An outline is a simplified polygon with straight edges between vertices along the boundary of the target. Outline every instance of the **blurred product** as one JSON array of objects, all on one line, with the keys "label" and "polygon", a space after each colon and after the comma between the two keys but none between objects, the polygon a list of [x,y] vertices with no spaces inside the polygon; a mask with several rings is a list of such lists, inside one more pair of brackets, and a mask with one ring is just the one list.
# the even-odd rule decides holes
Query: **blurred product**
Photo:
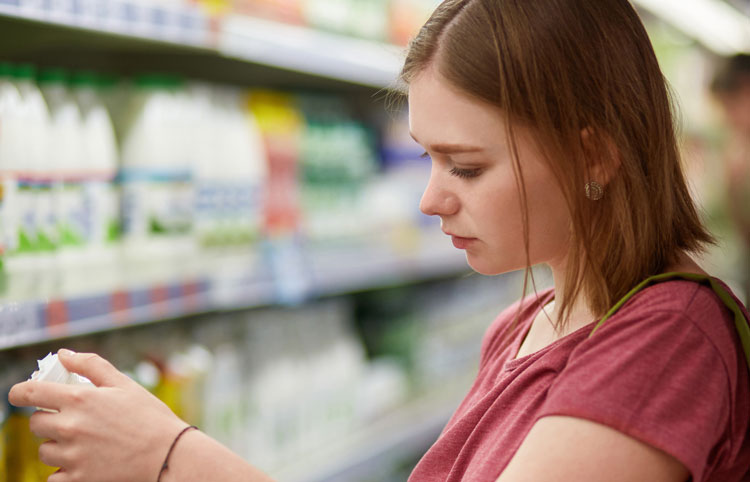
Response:
[{"label": "blurred product", "polygon": [[190,154],[191,144],[183,139],[186,132],[192,132],[188,123],[191,118],[183,98],[178,95],[182,83],[177,79],[154,75],[138,77],[123,118],[118,122],[121,142],[121,163],[123,239],[126,249],[126,284],[135,285],[167,281],[180,267],[179,260],[188,261],[195,257],[191,241],[193,193],[192,179],[194,166]]},{"label": "blurred product", "polygon": [[268,162],[268,177],[267,196],[265,206],[265,232],[270,237],[284,236],[298,232],[300,220],[300,201],[298,188],[301,132],[304,128],[304,119],[296,107],[292,96],[278,92],[266,91],[250,91],[249,109],[256,119],[264,140]]},{"label": "blurred product", "polygon": [[1,277],[0,290],[4,292],[7,288],[7,268],[4,263],[9,252],[16,252],[19,238],[18,229],[19,222],[17,204],[17,197],[18,168],[20,143],[17,137],[20,131],[22,100],[12,78],[13,66],[7,63],[0,63],[0,125],[4,126],[0,132],[0,180],[2,187],[0,201],[0,235]]},{"label": "blurred product", "polygon": [[435,8],[440,2],[437,0],[391,0],[390,4],[390,26],[389,37],[390,41],[398,45],[407,45],[409,41],[413,38],[428,18]]},{"label": "blurred product", "polygon": [[387,41],[388,23],[388,0],[306,0],[304,4],[304,18],[309,26],[319,29],[352,36],[381,41]]},{"label": "blurred product", "polygon": [[[119,241],[120,233],[120,203],[115,184],[115,180],[119,166],[119,154],[112,120],[104,101],[107,91],[105,79],[92,73],[79,72],[73,74],[70,84],[81,114],[82,134],[82,162],[81,171],[76,174],[81,180],[83,192],[83,201],[82,208],[79,212],[84,256],[79,257],[80,263],[72,271],[88,273],[89,282],[82,281],[81,291],[90,293],[96,289],[90,285],[90,279],[94,278],[99,287],[120,285],[117,276],[115,243]],[[66,295],[70,296],[72,288],[68,286],[63,289]],[[69,271],[64,269],[64,276],[69,276]]]},{"label": "blurred product", "polygon": [[280,22],[306,26],[314,29],[358,38],[404,45],[413,37],[437,4],[438,0],[232,0],[201,0],[200,3],[207,12],[218,17],[235,14],[262,18]]},{"label": "blurred product", "polygon": [[13,126],[18,129],[8,135],[14,145],[15,158],[9,163],[15,173],[15,182],[8,186],[8,208],[15,213],[8,221],[7,229],[12,233],[17,233],[17,237],[8,248],[6,263],[8,278],[8,298],[18,300],[30,299],[37,294],[48,295],[54,285],[56,273],[53,254],[59,243],[57,219],[54,207],[53,191],[54,167],[49,153],[50,131],[50,115],[43,97],[35,82],[36,69],[30,65],[18,65],[13,68],[14,82],[21,95],[18,123]]},{"label": "blurred product", "polygon": [[[236,280],[265,260],[278,284],[280,300],[302,300],[310,288],[306,250],[370,244],[382,250],[412,251],[419,246],[422,217],[412,202],[422,186],[423,165],[387,161],[385,174],[380,167],[377,129],[355,116],[340,96],[251,90],[187,81],[159,74],[140,75],[133,80],[109,79],[95,73],[45,69],[37,77],[33,66],[1,64],[0,69],[0,118],[5,126],[0,136],[0,175],[3,180],[0,231],[2,271],[0,294],[11,301],[61,299],[123,289],[134,289],[226,275]],[[399,150],[386,135],[383,152]]]},{"label": "blurred product", "polygon": [[303,10],[306,0],[233,0],[230,2],[232,11],[241,14],[270,19],[295,24],[300,24],[304,22],[303,15]]},{"label": "blurred product", "polygon": [[[75,292],[79,290],[80,273],[77,269],[86,257],[87,220],[85,188],[86,159],[84,149],[84,133],[80,110],[72,94],[68,89],[68,73],[61,69],[52,69],[41,71],[37,81],[50,111],[49,155],[54,164],[42,176],[50,181],[51,199],[55,226],[48,229],[52,234],[47,237],[56,249],[57,284],[50,289],[53,296],[59,296],[64,292]],[[38,214],[44,216],[44,211]]]},{"label": "blurred product", "polygon": [[372,214],[366,209],[365,188],[375,177],[378,166],[375,151],[375,135],[372,129],[357,121],[349,114],[343,100],[331,97],[306,95],[298,98],[299,107],[305,120],[305,127],[301,135],[300,165],[304,231],[307,237],[314,242],[327,242],[353,238],[364,239],[374,231],[372,224],[361,221]]},{"label": "blurred product", "polygon": [[29,428],[29,421],[34,409],[20,409],[12,408],[9,418],[6,424],[6,431],[9,442],[7,454],[7,472],[8,482],[37,482],[47,480],[57,469],[43,464],[38,457],[38,450],[43,440],[32,434]]},{"label": "blurred product", "polygon": [[[6,399],[5,400],[0,401],[0,482],[8,482],[8,468],[7,464],[9,440],[8,427],[8,420],[10,407]],[[4,391],[0,392],[0,393],[4,393]]]},{"label": "blurred product", "polygon": [[262,227],[262,213],[267,166],[266,153],[258,126],[252,114],[244,109],[244,96],[240,91],[228,88],[218,89],[195,85],[188,92],[192,100],[197,119],[203,119],[193,134],[197,140],[195,166],[196,199],[194,216],[196,235],[200,244],[205,247],[250,246],[260,239]]}]

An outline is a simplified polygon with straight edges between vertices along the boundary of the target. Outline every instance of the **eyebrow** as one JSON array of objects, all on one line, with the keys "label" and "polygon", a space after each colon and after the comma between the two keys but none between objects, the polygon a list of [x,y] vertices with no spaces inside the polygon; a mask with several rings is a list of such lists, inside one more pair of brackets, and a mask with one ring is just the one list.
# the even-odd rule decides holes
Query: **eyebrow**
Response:
[{"label": "eyebrow", "polygon": [[[442,144],[434,144],[427,146],[431,151],[443,154],[455,154],[462,153],[481,152],[485,150],[480,147],[463,144],[440,143]],[[417,142],[419,142],[414,135],[410,132],[411,137]]]}]

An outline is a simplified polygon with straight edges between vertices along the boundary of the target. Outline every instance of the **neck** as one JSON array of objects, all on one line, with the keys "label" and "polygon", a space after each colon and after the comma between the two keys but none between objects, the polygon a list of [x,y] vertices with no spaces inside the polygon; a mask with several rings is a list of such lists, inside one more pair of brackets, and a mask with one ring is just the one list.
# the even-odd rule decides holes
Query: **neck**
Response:
[{"label": "neck", "polygon": [[[564,335],[572,332],[596,320],[595,316],[591,311],[585,293],[579,291],[579,294],[569,307],[567,318],[568,322],[559,335]],[[566,285],[566,271],[562,266],[550,264],[553,276],[555,297],[552,303],[549,304],[545,310],[549,317],[551,322],[556,326],[560,326],[561,316],[560,308],[567,300],[564,298]]]},{"label": "neck", "polygon": [[[559,326],[561,314],[559,308],[563,305],[566,285],[566,262],[562,261],[548,263],[553,275],[555,298],[553,302],[547,305],[545,311],[551,321],[555,326]],[[561,334],[563,335],[574,331],[596,320],[596,316],[589,308],[589,304],[585,293],[579,292],[578,296],[570,306],[568,320],[569,322]],[[676,262],[666,268],[663,272],[687,272],[707,274],[689,255],[681,253]]]}]

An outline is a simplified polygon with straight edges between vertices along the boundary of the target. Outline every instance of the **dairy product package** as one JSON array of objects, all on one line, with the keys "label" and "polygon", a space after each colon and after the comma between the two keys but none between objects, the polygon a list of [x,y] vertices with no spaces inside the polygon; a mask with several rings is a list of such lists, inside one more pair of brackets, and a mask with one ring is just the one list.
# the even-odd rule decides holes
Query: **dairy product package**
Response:
[{"label": "dairy product package", "polygon": [[59,360],[57,354],[50,353],[43,359],[38,361],[39,370],[35,371],[31,376],[30,380],[52,382],[73,385],[89,386],[94,387],[94,385],[91,381],[84,377],[74,373],[70,373],[62,364]]},{"label": "dairy product package", "polygon": [[[30,380],[51,382],[72,385],[88,386],[92,387],[96,386],[91,381],[84,377],[74,373],[70,373],[62,364],[59,360],[57,354],[49,353],[44,359],[38,361],[39,370],[32,373]],[[56,411],[39,407],[36,408],[39,410],[56,413]]]}]

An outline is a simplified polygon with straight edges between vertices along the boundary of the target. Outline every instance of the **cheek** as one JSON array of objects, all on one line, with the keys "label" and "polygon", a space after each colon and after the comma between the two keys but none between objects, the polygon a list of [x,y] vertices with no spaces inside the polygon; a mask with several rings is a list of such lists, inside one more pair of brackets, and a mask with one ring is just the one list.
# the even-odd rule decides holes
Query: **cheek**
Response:
[{"label": "cheek", "polygon": [[521,269],[525,266],[526,260],[523,239],[523,226],[518,193],[512,173],[507,176],[497,176],[493,179],[487,179],[486,184],[474,190],[474,194],[476,210],[472,217],[476,223],[477,235],[481,238],[482,242],[479,249],[467,252],[467,258],[472,268],[481,273],[491,275]]},{"label": "cheek", "polygon": [[479,226],[489,237],[488,241],[494,244],[499,242],[504,245],[522,243],[522,218],[520,208],[519,194],[512,174],[500,173],[491,179],[487,179],[483,187],[477,190],[477,203],[481,212],[479,220],[484,222]]},{"label": "cheek", "polygon": [[528,195],[529,211],[530,256],[533,264],[549,261],[550,259],[562,256],[566,251],[570,228],[570,218],[565,199],[558,187],[549,183],[543,183],[541,187]]},{"label": "cheek", "polygon": [[[491,251],[488,255],[499,263],[507,264],[511,270],[524,268],[526,261],[523,234],[523,219],[519,195],[512,172],[508,177],[497,179],[488,188],[481,191],[484,198],[482,206],[483,214],[478,218],[486,220],[486,224],[481,227]],[[537,264],[558,256],[565,251],[567,238],[569,234],[569,216],[564,197],[554,181],[546,176],[529,174],[525,180],[527,187],[526,197],[528,212],[529,234],[529,253],[532,264]]]},{"label": "cheek", "polygon": [[[496,274],[525,268],[527,262],[523,236],[523,219],[519,195],[512,171],[497,173],[474,186],[470,192],[470,201],[465,207],[471,206],[469,214],[473,221],[476,233],[483,241],[477,249],[467,251],[467,259],[472,268],[483,274]],[[542,171],[528,173],[526,177],[529,232],[529,257],[532,265],[558,258],[566,252],[569,233],[569,216],[564,198],[555,181]]]}]

